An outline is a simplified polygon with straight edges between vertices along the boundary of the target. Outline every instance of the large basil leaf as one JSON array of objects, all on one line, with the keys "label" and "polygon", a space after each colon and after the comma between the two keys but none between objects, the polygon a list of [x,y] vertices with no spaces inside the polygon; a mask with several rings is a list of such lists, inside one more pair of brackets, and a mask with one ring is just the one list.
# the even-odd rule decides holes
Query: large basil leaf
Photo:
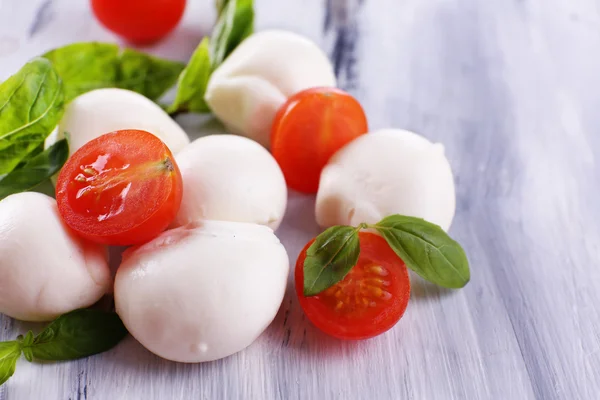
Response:
[{"label": "large basil leaf", "polygon": [[6,174],[11,171],[24,159],[41,145],[58,123],[64,111],[63,92],[61,80],[49,61],[42,58],[36,58],[27,64],[18,72],[0,85],[0,175]]},{"label": "large basil leaf", "polygon": [[116,313],[89,309],[80,309],[61,316],[35,337],[31,346],[31,352],[34,359],[51,361],[70,360],[89,356],[109,350],[118,344],[129,333]]},{"label": "large basil leaf", "polygon": [[116,87],[134,91],[156,101],[176,82],[178,76],[185,66],[183,63],[163,59],[130,49],[120,50],[119,45],[108,43],[83,42],[68,45],[48,52],[43,56],[51,61],[64,82],[66,100],[69,101],[82,94],[95,89]]},{"label": "large basil leaf", "polygon": [[7,342],[0,342],[0,386],[4,383],[14,374],[17,362],[21,355],[21,351],[19,343],[16,341],[11,341]]},{"label": "large basil leaf", "polygon": [[116,44],[89,42],[76,43],[55,49],[42,56],[51,61],[55,69],[63,81],[65,89],[65,101],[69,101],[82,94],[95,89],[110,87],[114,87],[118,76],[119,48]]},{"label": "large basil leaf", "polygon": [[117,345],[128,333],[122,322],[116,313],[90,309],[79,309],[63,315],[58,318],[36,336],[29,330],[26,335],[19,335],[16,341],[0,342],[0,386],[14,374],[16,363],[22,352],[28,361],[57,361],[72,360],[90,356],[107,351]]},{"label": "large basil leaf", "polygon": [[464,251],[460,245],[452,239],[438,226],[419,218],[397,215],[393,215],[385,218],[373,226],[386,240],[390,246],[408,267],[425,279],[440,286],[451,288],[462,288],[470,281],[470,272],[468,260]]},{"label": "large basil leaf", "polygon": [[176,83],[179,75],[185,67],[185,64],[174,61],[162,59],[130,49],[125,49],[120,57],[120,72],[118,78],[117,86],[121,88],[131,90],[140,93],[152,100],[157,101],[169,89]]}]

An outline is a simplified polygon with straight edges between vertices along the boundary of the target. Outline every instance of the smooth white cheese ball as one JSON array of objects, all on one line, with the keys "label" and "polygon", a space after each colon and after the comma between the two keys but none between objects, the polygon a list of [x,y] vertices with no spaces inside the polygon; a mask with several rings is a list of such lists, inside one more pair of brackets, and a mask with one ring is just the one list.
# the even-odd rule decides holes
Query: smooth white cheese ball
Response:
[{"label": "smooth white cheese ball", "polygon": [[131,129],[145,130],[159,137],[174,154],[178,152],[189,143],[189,138],[180,126],[158,105],[142,95],[132,91],[114,88],[106,88],[91,91],[77,97],[66,107],[65,113],[57,128],[46,141],[46,147],[63,138],[66,132],[69,136],[69,143],[71,155],[86,143],[104,134],[118,130]]},{"label": "smooth white cheese ball", "polygon": [[90,306],[100,299],[110,289],[111,280],[106,251],[103,247],[84,241],[78,237],[65,226],[60,218],[55,200],[43,194],[27,192],[9,196],[0,202],[0,312],[16,319],[28,321],[48,321],[73,310]]},{"label": "smooth white cheese ball", "polygon": [[455,211],[455,191],[452,171],[441,144],[434,144],[423,137],[411,132],[395,129],[386,129],[360,136],[338,151],[330,160],[322,172],[316,202],[316,217],[318,225],[325,227],[336,225],[350,225],[355,226],[362,222],[374,223],[391,214],[399,214],[421,218],[438,225],[446,231],[450,227]]},{"label": "smooth white cheese ball", "polygon": [[126,253],[117,273],[115,284],[115,300],[117,312],[132,335],[147,349],[163,358],[180,362],[204,362],[226,357],[247,347],[264,331],[274,318],[282,302],[286,287],[289,265],[287,253],[270,228],[261,225],[218,221],[199,221],[193,224],[165,232],[153,241]]},{"label": "smooth white cheese ball", "polygon": [[205,96],[207,102],[213,112],[227,127],[233,133],[248,137],[269,148],[271,128],[276,112],[290,96],[305,89],[320,86],[336,86],[336,80],[332,65],[322,50],[314,43],[304,37],[291,32],[278,30],[269,30],[253,34],[241,43],[215,71],[210,78]]},{"label": "smooth white cheese ball", "polygon": [[182,175],[184,188],[182,204],[175,221],[176,226],[184,225],[199,219],[206,219],[255,223],[268,226],[274,230],[279,226],[285,213],[287,198],[287,189],[285,179],[279,165],[268,151],[252,140],[234,135],[212,135],[197,139],[178,154],[176,160]]}]

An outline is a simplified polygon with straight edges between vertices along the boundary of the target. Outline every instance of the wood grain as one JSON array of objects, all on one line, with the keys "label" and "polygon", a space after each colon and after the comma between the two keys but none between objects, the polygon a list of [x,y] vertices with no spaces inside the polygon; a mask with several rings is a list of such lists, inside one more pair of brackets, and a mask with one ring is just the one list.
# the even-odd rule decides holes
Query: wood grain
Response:
[{"label": "wood grain", "polygon": [[[412,300],[403,321],[385,335],[361,343],[341,342],[323,336],[305,320],[290,286],[282,307],[272,326],[249,349],[221,361],[196,366],[166,362],[146,351],[131,338],[109,353],[72,363],[33,365],[21,360],[14,378],[0,389],[0,400],[41,399],[570,399],[596,399],[600,390],[600,236],[597,225],[600,214],[600,170],[596,159],[600,144],[600,9],[596,0],[304,0],[257,0],[257,29],[280,27],[299,32],[316,41],[330,55],[342,86],[357,96],[366,108],[372,129],[394,127],[410,129],[444,143],[456,176],[458,209],[451,233],[466,247],[472,266],[472,282],[460,292],[435,288],[413,276]],[[116,40],[93,20],[87,2],[71,0],[0,0],[0,81],[6,78],[28,59],[50,48],[77,40]],[[210,0],[191,1],[183,23],[175,34],[149,51],[185,61],[215,18]],[[307,240],[319,231],[313,220],[314,198],[291,194],[286,220],[278,233],[293,261]],[[30,326],[0,316],[0,339],[10,339]],[[197,135],[204,125],[196,119],[183,119],[185,129]]]}]

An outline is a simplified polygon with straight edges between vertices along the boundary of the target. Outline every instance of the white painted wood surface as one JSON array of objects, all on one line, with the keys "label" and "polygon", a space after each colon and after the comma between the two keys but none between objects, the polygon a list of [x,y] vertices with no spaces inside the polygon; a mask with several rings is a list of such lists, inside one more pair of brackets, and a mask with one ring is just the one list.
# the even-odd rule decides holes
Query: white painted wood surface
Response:
[{"label": "white painted wood surface", "polygon": [[[14,377],[0,389],[0,400],[57,399],[332,399],[597,399],[600,395],[600,200],[598,156],[600,147],[600,7],[597,0],[256,0],[257,28],[280,27],[303,33],[321,45],[335,61],[341,84],[364,103],[372,128],[403,127],[444,143],[455,172],[458,191],[458,211],[451,233],[466,246],[472,265],[472,281],[463,291],[444,291],[413,277],[412,298],[405,316],[393,330],[375,339],[357,343],[336,341],[322,335],[305,320],[291,287],[276,320],[261,338],[245,351],[224,360],[200,365],[175,364],[155,357],[130,338],[107,354],[71,363],[33,365],[21,360]],[[115,41],[114,37],[97,25],[85,0],[0,0],[0,80],[7,78],[29,58],[58,45],[85,40]],[[191,0],[184,22],[172,36],[148,51],[185,61],[215,18],[211,0]],[[313,198],[291,194],[285,224],[278,232],[293,261],[308,239],[318,232],[313,216]],[[10,339],[30,326],[0,317],[0,340]],[[186,118],[187,130],[202,130],[197,120]]]}]

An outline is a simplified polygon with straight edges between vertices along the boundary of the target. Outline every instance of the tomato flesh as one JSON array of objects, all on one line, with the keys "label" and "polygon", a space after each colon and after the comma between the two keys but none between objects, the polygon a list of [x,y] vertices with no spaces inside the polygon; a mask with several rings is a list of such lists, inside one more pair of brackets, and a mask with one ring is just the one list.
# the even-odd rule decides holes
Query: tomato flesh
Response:
[{"label": "tomato flesh", "polygon": [[104,26],[118,35],[134,43],[141,44],[146,44],[154,42],[165,36],[175,28],[183,16],[187,0],[91,0],[92,9],[97,18]]},{"label": "tomato flesh", "polygon": [[103,135],[89,142],[78,150],[67,162],[60,173],[57,184],[56,195],[59,211],[66,224],[80,235],[94,242],[112,245],[130,245],[143,243],[155,237],[167,228],[177,214],[182,199],[182,179],[178,168],[170,151],[160,139],[148,132],[136,130],[124,130]]},{"label": "tomato flesh", "polygon": [[336,88],[323,87],[308,89],[300,92],[291,97],[287,101],[279,110],[274,120],[271,135],[271,150],[274,157],[278,162],[283,172],[289,187],[295,190],[306,193],[317,193],[321,171],[335,152],[360,135],[367,133],[368,129],[366,116],[359,102],[349,94]]},{"label": "tomato flesh", "polygon": [[373,233],[359,232],[361,253],[358,262],[343,280],[315,296],[307,297],[303,294],[304,273],[303,268],[307,249],[315,240],[310,241],[301,252],[295,268],[295,285],[300,304],[309,320],[318,328],[329,335],[342,339],[351,340],[367,339],[383,333],[393,327],[405,312],[410,295],[410,284],[407,268],[400,258],[394,253],[384,239]]}]

